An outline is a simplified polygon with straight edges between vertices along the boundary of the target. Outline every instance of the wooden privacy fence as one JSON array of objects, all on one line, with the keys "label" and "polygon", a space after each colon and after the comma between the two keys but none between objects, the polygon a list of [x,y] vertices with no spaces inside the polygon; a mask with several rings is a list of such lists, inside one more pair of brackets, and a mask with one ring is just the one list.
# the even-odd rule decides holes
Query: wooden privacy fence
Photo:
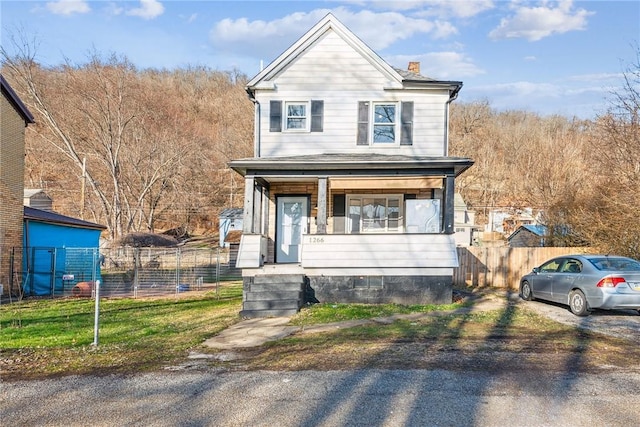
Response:
[{"label": "wooden privacy fence", "polygon": [[508,288],[518,289],[520,278],[534,267],[553,257],[571,254],[589,253],[591,248],[579,247],[518,247],[514,248],[506,247],[457,247],[459,263],[459,268],[454,269],[454,285],[461,286]]}]

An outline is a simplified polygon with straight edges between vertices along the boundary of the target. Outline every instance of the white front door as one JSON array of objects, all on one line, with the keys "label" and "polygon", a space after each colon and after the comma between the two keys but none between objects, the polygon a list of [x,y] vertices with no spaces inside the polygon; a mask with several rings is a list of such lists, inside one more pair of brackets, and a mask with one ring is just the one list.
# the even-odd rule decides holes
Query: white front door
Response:
[{"label": "white front door", "polygon": [[276,263],[295,263],[300,261],[301,250],[302,246],[302,235],[307,232],[307,223],[308,201],[307,197],[278,197],[277,202],[276,259]]}]

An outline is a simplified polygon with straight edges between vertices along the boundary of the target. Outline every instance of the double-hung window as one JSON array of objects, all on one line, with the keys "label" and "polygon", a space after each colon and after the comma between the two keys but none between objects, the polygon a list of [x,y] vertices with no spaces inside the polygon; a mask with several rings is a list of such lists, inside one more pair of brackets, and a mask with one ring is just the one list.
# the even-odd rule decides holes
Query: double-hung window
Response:
[{"label": "double-hung window", "polygon": [[372,142],[375,144],[396,144],[397,124],[397,103],[373,103],[373,137]]},{"label": "double-hung window", "polygon": [[414,103],[410,101],[397,102],[393,101],[382,102],[358,101],[358,110],[357,145],[366,146],[408,146],[413,145],[413,121]]},{"label": "double-hung window", "polygon": [[295,132],[323,132],[324,101],[320,100],[302,101],[289,101],[271,100],[269,104],[269,132],[280,132],[284,131]]},{"label": "double-hung window", "polygon": [[285,102],[285,129],[291,131],[308,131],[308,104],[305,102]]}]

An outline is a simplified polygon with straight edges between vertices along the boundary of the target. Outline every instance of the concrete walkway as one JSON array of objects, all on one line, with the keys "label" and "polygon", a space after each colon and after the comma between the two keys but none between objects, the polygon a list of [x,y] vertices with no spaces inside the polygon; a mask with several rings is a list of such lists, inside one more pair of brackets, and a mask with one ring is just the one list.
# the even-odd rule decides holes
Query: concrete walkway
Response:
[{"label": "concrete walkway", "polygon": [[289,325],[290,317],[259,318],[243,320],[224,330],[219,334],[205,341],[204,346],[215,349],[226,350],[231,350],[235,348],[247,348],[259,346],[269,341],[277,340],[296,333],[317,333],[375,323],[382,324],[390,324],[397,320],[418,320],[423,318],[453,314],[461,314],[505,308],[510,302],[515,303],[518,299],[517,294],[505,296],[491,295],[476,296],[472,295],[466,298],[474,300],[474,305],[451,310],[422,313],[400,314],[387,317],[348,321],[314,325],[300,326]]}]

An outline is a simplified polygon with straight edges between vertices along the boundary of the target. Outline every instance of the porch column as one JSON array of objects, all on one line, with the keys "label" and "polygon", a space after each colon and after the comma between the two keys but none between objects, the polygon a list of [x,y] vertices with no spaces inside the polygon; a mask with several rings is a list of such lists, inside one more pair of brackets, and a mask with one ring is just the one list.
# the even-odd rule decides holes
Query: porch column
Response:
[{"label": "porch column", "polygon": [[317,233],[320,234],[327,234],[327,177],[319,177],[318,182],[317,219],[316,217]]},{"label": "porch column", "polygon": [[254,200],[255,182],[255,178],[252,176],[245,176],[245,185],[244,206],[243,229],[243,234],[253,234],[255,230],[255,217],[254,213],[255,205]]},{"label": "porch column", "polygon": [[253,232],[257,234],[262,234],[262,212],[263,192],[263,188],[258,181],[254,186],[253,201],[254,205],[253,214]]},{"label": "porch column", "polygon": [[455,177],[452,175],[447,175],[445,179],[444,200],[444,234],[454,234],[455,232],[454,218],[455,218],[454,210],[455,182]]}]

